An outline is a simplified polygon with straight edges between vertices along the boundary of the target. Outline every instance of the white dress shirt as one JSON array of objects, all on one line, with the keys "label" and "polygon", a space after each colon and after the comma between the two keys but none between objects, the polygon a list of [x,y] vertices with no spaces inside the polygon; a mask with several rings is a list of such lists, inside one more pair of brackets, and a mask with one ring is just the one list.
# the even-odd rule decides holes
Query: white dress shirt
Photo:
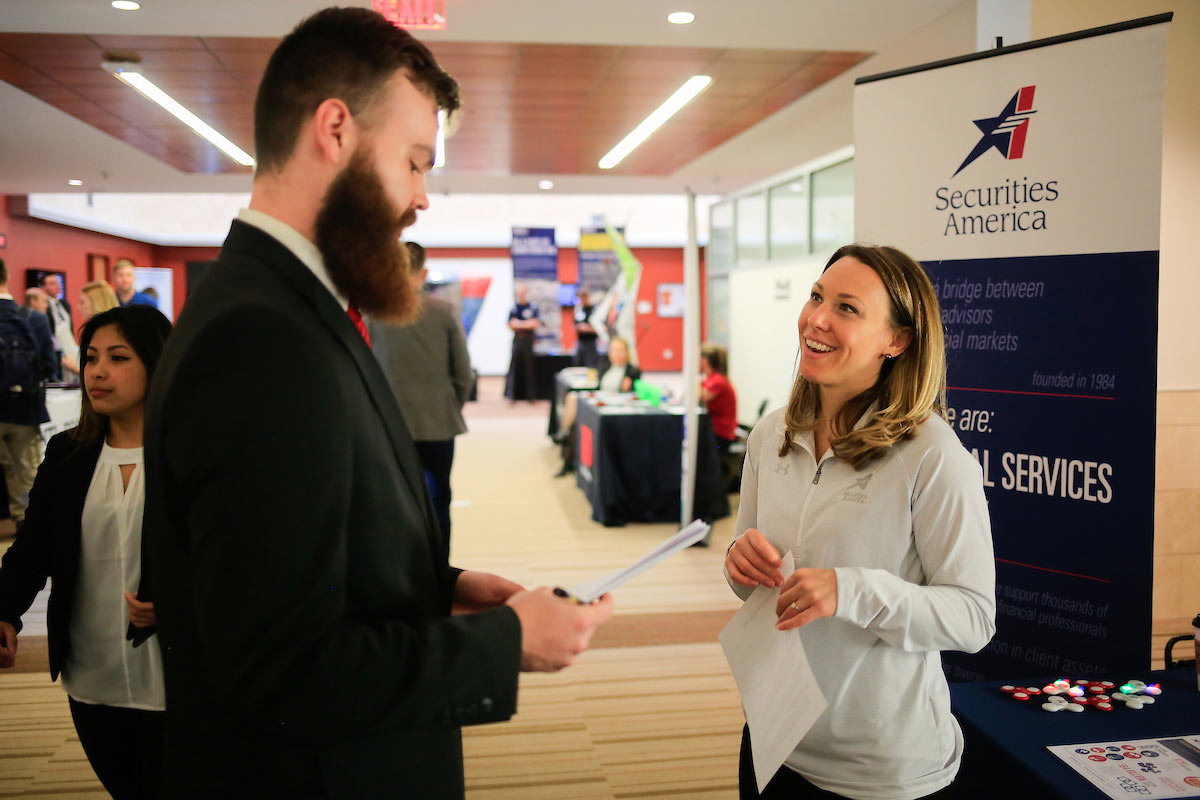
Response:
[{"label": "white dress shirt", "polygon": [[337,289],[329,275],[322,256],[316,245],[290,226],[263,212],[248,208],[242,208],[237,215],[239,220],[261,230],[277,240],[302,262],[330,292],[343,309],[348,309],[350,303]]},{"label": "white dress shirt", "polygon": [[[165,693],[158,637],[153,636],[137,649],[125,638],[130,615],[124,592],[136,594],[140,580],[141,537],[145,492],[142,448],[117,449],[104,444],[89,487],[82,514],[79,570],[70,625],[70,649],[63,671],[63,688],[78,702],[144,710],[165,710]],[[126,488],[123,484],[120,466],[135,465]]]}]

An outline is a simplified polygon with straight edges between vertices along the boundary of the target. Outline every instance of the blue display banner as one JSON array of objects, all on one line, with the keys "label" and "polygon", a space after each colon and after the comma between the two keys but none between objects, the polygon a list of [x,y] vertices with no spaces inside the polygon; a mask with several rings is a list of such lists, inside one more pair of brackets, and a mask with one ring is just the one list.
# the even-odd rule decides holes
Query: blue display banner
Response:
[{"label": "blue display banner", "polygon": [[555,228],[520,228],[514,227],[512,233],[512,243],[510,251],[513,264],[514,281],[542,280],[558,282],[558,249],[555,243]]},{"label": "blue display banner", "polygon": [[1077,677],[1122,675],[1146,667],[1151,608],[1154,464],[1155,383],[1157,340],[1156,316],[1158,252],[950,261],[925,264],[940,300],[949,362],[947,417],[961,440],[981,464],[993,530],[997,577],[997,635],[978,655],[944,654],[948,676],[962,679],[1050,672]]}]

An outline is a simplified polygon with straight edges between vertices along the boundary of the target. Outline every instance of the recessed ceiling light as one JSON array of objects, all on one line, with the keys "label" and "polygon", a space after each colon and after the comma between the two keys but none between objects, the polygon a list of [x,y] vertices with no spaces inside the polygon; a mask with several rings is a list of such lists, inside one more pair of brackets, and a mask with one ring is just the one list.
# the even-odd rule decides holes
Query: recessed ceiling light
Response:
[{"label": "recessed ceiling light", "polygon": [[693,22],[696,16],[693,13],[685,11],[671,12],[667,17],[668,22],[675,24],[689,24]]},{"label": "recessed ceiling light", "polygon": [[546,190],[552,189],[554,185],[553,181],[547,179],[539,181],[538,186],[539,189]]},{"label": "recessed ceiling light", "polygon": [[71,186],[82,186],[84,182],[79,179],[70,179],[66,182]]},{"label": "recessed ceiling light", "polygon": [[114,9],[128,11],[135,11],[140,9],[141,7],[140,3],[129,0],[112,0],[111,5]]}]

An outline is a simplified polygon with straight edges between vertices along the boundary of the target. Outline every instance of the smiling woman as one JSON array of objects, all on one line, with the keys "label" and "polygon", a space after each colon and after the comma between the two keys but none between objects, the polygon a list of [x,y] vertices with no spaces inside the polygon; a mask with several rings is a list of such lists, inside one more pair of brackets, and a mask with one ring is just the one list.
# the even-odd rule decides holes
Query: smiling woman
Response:
[{"label": "smiling woman", "polygon": [[[832,255],[799,315],[800,365],[788,406],[766,416],[748,438],[736,536],[724,568],[732,589],[745,600],[758,585],[776,589],[776,629],[799,634],[830,711],[818,718],[759,796],[748,734],[743,738],[742,797],[795,798],[824,796],[951,797],[963,739],[949,709],[949,692],[936,654],[942,650],[979,651],[995,630],[994,563],[980,468],[942,417],[946,367],[938,303],[929,279],[918,264],[896,248],[847,245]],[[797,567],[790,575],[781,574],[782,556],[791,551]]]}]

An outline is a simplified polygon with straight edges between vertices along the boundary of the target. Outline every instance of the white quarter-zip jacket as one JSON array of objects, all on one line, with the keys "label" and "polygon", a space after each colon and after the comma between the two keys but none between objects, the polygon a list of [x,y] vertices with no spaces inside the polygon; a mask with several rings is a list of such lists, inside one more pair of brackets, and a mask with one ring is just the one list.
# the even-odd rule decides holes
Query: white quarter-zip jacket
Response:
[{"label": "white quarter-zip jacket", "polygon": [[[829,451],[817,461],[811,432],[794,437],[792,449],[782,459],[778,454],[784,436],[783,409],[777,409],[757,424],[748,441],[736,535],[756,527],[781,554],[791,550],[797,567],[834,568],[837,580],[836,616],[815,620],[792,633],[801,637],[813,671],[829,706],[786,761],[786,765],[822,789],[853,798],[913,800],[948,786],[957,774],[963,747],[961,730],[950,711],[949,689],[940,664],[939,650],[979,651],[991,638],[995,628],[995,569],[989,520],[980,467],[942,418],[931,416],[916,432],[858,470]],[[754,590],[729,582],[743,600]]]}]

